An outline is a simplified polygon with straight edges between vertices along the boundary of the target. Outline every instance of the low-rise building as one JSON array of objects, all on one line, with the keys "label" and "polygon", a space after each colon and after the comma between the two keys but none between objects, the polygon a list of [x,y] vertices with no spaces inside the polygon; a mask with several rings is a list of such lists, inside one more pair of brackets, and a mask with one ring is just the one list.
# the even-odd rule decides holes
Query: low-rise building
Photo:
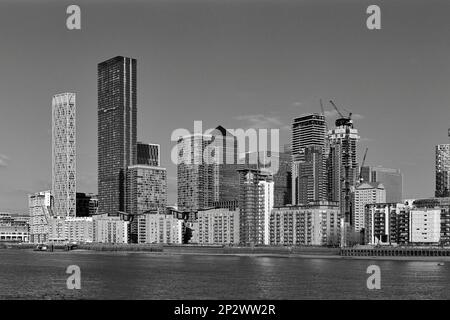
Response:
[{"label": "low-rise building", "polygon": [[179,218],[174,214],[159,210],[150,211],[138,216],[138,243],[153,244],[182,244],[183,238],[183,228],[184,220]]},{"label": "low-rise building", "polygon": [[106,214],[94,216],[93,219],[93,238],[94,242],[101,243],[118,243],[116,244],[128,243],[128,226],[129,222],[122,220],[120,216],[109,216]]},{"label": "low-rise building", "polygon": [[198,217],[198,244],[239,244],[239,208],[232,210],[224,208],[213,208],[215,209],[201,210],[197,213]]},{"label": "low-rise building", "polygon": [[421,209],[412,209],[410,212],[410,243],[415,244],[437,244],[440,242],[441,222],[441,209],[433,209],[423,208]]},{"label": "low-rise building", "polygon": [[67,240],[72,243],[92,243],[94,235],[93,227],[94,229],[93,217],[67,217],[65,223],[66,230]]},{"label": "low-rise building", "polygon": [[375,245],[391,244],[392,245],[405,245],[409,243],[409,232],[410,228],[409,224],[410,214],[410,206],[402,203],[380,203],[376,204],[367,204],[365,207],[365,226],[364,230],[365,242],[366,244]]}]

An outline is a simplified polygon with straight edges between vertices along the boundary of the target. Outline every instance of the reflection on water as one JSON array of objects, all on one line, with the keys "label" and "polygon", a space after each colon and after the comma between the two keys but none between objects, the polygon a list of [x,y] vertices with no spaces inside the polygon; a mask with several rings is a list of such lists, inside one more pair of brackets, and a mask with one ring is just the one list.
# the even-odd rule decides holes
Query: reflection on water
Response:
[{"label": "reflection on water", "polygon": [[[312,259],[232,256],[172,255],[140,253],[53,252],[55,253],[12,250],[0,250],[0,299],[450,299],[450,263],[440,266],[435,262],[326,259],[317,258]],[[66,290],[66,280],[68,276],[65,272],[68,265],[78,265],[81,269],[81,290]],[[377,264],[381,269],[381,290],[368,290],[366,286],[367,274],[367,266]]]}]

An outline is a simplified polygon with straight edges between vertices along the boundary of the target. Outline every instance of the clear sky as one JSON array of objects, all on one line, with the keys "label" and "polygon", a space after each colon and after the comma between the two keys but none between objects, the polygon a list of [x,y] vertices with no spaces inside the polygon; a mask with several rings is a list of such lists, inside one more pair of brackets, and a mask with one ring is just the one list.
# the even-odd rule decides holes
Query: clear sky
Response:
[{"label": "clear sky", "polygon": [[[170,204],[176,201],[176,169],[170,162],[171,132],[179,127],[193,130],[193,120],[203,120],[205,129],[220,125],[231,128],[280,127],[282,144],[290,141],[289,127],[293,117],[312,111],[320,112],[319,99],[332,100],[355,113],[355,125],[361,135],[360,154],[369,146],[366,163],[401,169],[404,175],[404,196],[408,198],[432,196],[434,192],[434,149],[436,144],[448,143],[447,130],[450,125],[450,2],[431,0],[366,1],[362,0],[256,0],[40,1],[2,0],[0,7],[0,210],[27,213],[27,194],[51,188],[51,98],[54,93],[77,92],[77,188],[79,192],[97,192],[97,63],[117,55],[131,56],[138,60],[138,140],[162,145],[162,164],[168,168]],[[77,3],[82,9],[82,31],[66,30],[66,6]],[[381,6],[382,30],[371,31],[366,28],[366,9],[371,3]],[[334,119],[329,112],[330,125]]]}]

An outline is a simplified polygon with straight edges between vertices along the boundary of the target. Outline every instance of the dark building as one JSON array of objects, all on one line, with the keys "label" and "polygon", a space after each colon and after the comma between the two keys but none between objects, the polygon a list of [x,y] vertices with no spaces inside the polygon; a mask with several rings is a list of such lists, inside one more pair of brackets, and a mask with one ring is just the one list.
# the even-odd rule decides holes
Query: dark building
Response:
[{"label": "dark building", "polygon": [[137,131],[137,63],[135,59],[118,56],[98,64],[98,187],[99,209],[100,214],[118,215],[118,211],[124,211],[127,197],[125,180],[127,167],[137,163],[137,143],[136,139]]},{"label": "dark building", "polygon": [[83,193],[76,193],[76,207],[77,205],[76,216],[79,217],[88,217],[97,214],[98,204],[98,199],[96,195]]},{"label": "dark building", "polygon": [[450,197],[450,144],[441,144],[436,146],[436,151],[435,158],[436,156],[435,165],[435,197]]},{"label": "dark building", "polygon": [[160,145],[156,144],[148,144],[140,142],[138,142],[137,145],[137,164],[140,165],[145,165],[157,167],[160,166]]}]

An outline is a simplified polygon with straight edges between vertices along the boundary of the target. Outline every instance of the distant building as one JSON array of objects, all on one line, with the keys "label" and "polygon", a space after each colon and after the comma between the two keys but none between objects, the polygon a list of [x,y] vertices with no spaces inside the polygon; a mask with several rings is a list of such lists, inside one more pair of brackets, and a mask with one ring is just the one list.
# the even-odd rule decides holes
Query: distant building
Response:
[{"label": "distant building", "polygon": [[7,242],[29,242],[29,234],[28,217],[18,216],[12,216],[11,214],[7,213],[0,212],[0,242],[4,241]]},{"label": "distant building", "polygon": [[56,215],[63,216],[76,216],[76,108],[75,93],[62,93],[53,96],[52,103],[52,192],[54,199],[54,209]]},{"label": "distant building", "polygon": [[126,206],[127,194],[125,178],[127,167],[137,164],[137,60],[130,58],[118,56],[98,64],[98,75],[97,79],[98,87],[98,184],[99,214],[119,215],[118,211],[124,211]]},{"label": "distant building", "polygon": [[232,210],[221,208],[213,209],[198,211],[198,220],[199,244],[239,244],[239,209]]},{"label": "distant building", "polygon": [[79,217],[87,217],[92,216],[97,214],[98,206],[98,199],[96,195],[92,194],[80,193],[76,193],[76,204],[77,202],[76,209],[76,216]]},{"label": "distant building", "polygon": [[423,244],[439,244],[440,240],[441,214],[441,210],[437,209],[430,209],[424,208],[422,209],[412,209],[410,212],[410,243]]},{"label": "distant building", "polygon": [[128,237],[129,239],[128,230],[128,226],[129,222],[121,219],[120,216],[110,216],[106,215],[98,215],[93,218],[93,236],[94,242],[101,243],[128,243]]},{"label": "distant building", "polygon": [[436,146],[436,152],[435,175],[436,179],[435,184],[436,182],[435,195],[437,197],[449,197],[450,195],[450,144],[440,144]]},{"label": "distant building", "polygon": [[287,206],[283,207],[275,207],[272,211],[270,217],[270,245],[339,245],[340,235],[339,207],[337,202],[317,201],[308,204]]},{"label": "distant building", "polygon": [[49,239],[49,219],[53,214],[52,210],[53,204],[53,198],[50,191],[44,191],[28,195],[30,223],[30,243],[46,243]]},{"label": "distant building", "polygon": [[137,165],[143,165],[155,167],[159,167],[160,165],[160,145],[158,144],[150,144],[139,142],[137,144]]},{"label": "distant building", "polygon": [[358,185],[357,185],[353,193],[353,198],[354,210],[352,216],[352,224],[356,232],[360,232],[365,226],[365,207],[367,204],[382,203],[386,203],[386,192],[383,184],[378,182],[364,182]]},{"label": "distant building", "polygon": [[361,175],[363,182],[378,182],[382,183],[386,191],[386,203],[401,203],[403,200],[403,176],[400,170],[380,167],[375,167],[365,166],[361,168]]},{"label": "distant building", "polygon": [[94,235],[94,225],[92,217],[67,217],[65,223],[67,240],[70,242],[83,243],[91,243],[95,240],[93,239]]},{"label": "distant building", "polygon": [[437,198],[420,199],[416,199],[413,203],[413,207],[420,209],[426,208],[431,209],[439,209],[441,213],[440,217],[441,223],[440,231],[441,229],[440,240],[440,245],[450,245],[450,197],[435,197]]},{"label": "distant building", "polygon": [[268,245],[270,241],[269,227],[270,223],[270,213],[273,207],[274,199],[274,183],[272,177],[269,173],[260,170],[248,169],[239,170],[240,176],[240,195],[239,199],[240,221],[240,242],[244,245]]},{"label": "distant building", "polygon": [[395,244],[400,245],[407,245],[410,241],[410,207],[402,203],[374,203],[365,205],[365,243],[372,245],[391,245]]},{"label": "distant building", "polygon": [[183,234],[184,220],[178,218],[177,216],[178,215],[163,211],[150,211],[138,216],[138,243],[153,244],[183,244]]}]

